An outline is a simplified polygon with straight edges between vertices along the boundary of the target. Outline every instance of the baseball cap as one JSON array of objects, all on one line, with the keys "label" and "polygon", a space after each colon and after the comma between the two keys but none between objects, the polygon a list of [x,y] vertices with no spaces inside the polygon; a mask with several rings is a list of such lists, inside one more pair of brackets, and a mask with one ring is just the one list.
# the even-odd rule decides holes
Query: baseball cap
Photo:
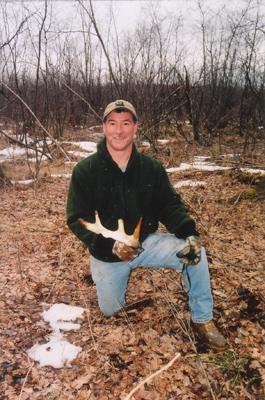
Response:
[{"label": "baseball cap", "polygon": [[116,101],[109,104],[106,108],[104,112],[103,119],[104,120],[112,111],[117,110],[121,110],[130,112],[136,119],[136,120],[138,119],[137,116],[135,109],[131,103],[127,101],[123,100],[116,100]]}]

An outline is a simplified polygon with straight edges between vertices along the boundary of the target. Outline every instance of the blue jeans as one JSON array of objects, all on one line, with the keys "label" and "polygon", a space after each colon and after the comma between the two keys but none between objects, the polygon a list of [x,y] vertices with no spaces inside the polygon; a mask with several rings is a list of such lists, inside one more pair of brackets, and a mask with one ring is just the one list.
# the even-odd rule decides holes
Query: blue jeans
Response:
[{"label": "blue jeans", "polygon": [[[99,306],[105,316],[110,316],[120,310],[120,305],[124,306],[127,283],[131,270],[139,266],[154,268],[169,268],[181,271],[183,266],[176,255],[177,252],[182,249],[185,241],[168,234],[153,233],[149,235],[142,245],[144,251],[136,258],[130,262],[122,262],[108,263],[95,259],[92,255],[90,260],[92,277],[96,285],[98,297]],[[199,323],[203,323],[212,319],[213,300],[211,293],[208,265],[204,248],[202,248],[202,256],[200,262],[194,266],[188,266],[183,272],[183,276],[189,297],[189,305],[192,321]]]}]

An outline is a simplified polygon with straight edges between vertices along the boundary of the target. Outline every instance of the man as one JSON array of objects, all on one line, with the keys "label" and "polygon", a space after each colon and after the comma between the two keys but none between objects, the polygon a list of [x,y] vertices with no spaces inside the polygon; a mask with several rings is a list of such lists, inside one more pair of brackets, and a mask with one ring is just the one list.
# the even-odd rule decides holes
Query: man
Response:
[{"label": "man", "polygon": [[[201,245],[199,234],[196,230],[194,220],[189,217],[179,195],[174,190],[163,166],[156,160],[137,151],[133,138],[137,131],[137,115],[133,105],[122,99],[108,105],[103,115],[103,129],[105,136],[97,145],[97,152],[83,160],[74,168],[70,185],[67,206],[67,223],[75,235],[88,246],[91,256],[90,262],[92,277],[96,285],[99,305],[104,315],[109,316],[120,310],[120,306],[124,306],[127,283],[131,270],[139,266],[154,268],[166,267],[181,271],[189,294],[189,304],[191,315],[191,325],[208,346],[214,349],[223,350],[226,346],[225,338],[219,333],[212,320],[213,301],[211,293],[208,267],[205,252]],[[120,240],[116,240],[88,230],[78,222],[80,218],[91,223],[95,222],[96,211],[104,228],[113,231],[117,230],[118,220],[123,219],[126,234],[131,235],[142,216],[139,241],[141,245],[136,249]],[[165,225],[170,234],[156,233],[159,221]]]}]

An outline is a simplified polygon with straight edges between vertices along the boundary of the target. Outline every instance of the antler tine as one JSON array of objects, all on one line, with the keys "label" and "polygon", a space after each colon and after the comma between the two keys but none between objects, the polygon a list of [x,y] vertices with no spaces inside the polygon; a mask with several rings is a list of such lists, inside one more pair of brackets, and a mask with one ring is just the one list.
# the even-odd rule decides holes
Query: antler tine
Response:
[{"label": "antler tine", "polygon": [[142,217],[141,217],[137,225],[133,234],[133,237],[138,240],[139,240],[140,235],[140,231],[142,223]]},{"label": "antler tine", "polygon": [[142,224],[142,216],[140,219],[133,234],[134,235],[126,235],[124,227],[124,221],[121,219],[118,220],[118,228],[115,232],[107,229],[102,225],[97,211],[95,211],[95,223],[90,223],[86,221],[81,218],[78,219],[78,222],[83,225],[87,229],[94,233],[98,234],[102,234],[105,238],[111,238],[115,240],[120,241],[132,247],[137,248],[140,246],[139,240],[141,224]]}]

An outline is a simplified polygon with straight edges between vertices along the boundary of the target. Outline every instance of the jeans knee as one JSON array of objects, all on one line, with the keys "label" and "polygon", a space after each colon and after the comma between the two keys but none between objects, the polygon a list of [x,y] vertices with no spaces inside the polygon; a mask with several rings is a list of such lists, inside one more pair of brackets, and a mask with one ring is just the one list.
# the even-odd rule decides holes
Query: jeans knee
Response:
[{"label": "jeans knee", "polygon": [[99,307],[102,312],[105,315],[103,316],[109,317],[120,311],[122,306],[120,306],[117,304],[115,305],[110,303],[106,304],[101,304],[103,303],[99,302]]},{"label": "jeans knee", "polygon": [[115,314],[115,310],[114,312],[112,311],[101,309],[101,310],[103,313],[105,317],[110,317]]}]

